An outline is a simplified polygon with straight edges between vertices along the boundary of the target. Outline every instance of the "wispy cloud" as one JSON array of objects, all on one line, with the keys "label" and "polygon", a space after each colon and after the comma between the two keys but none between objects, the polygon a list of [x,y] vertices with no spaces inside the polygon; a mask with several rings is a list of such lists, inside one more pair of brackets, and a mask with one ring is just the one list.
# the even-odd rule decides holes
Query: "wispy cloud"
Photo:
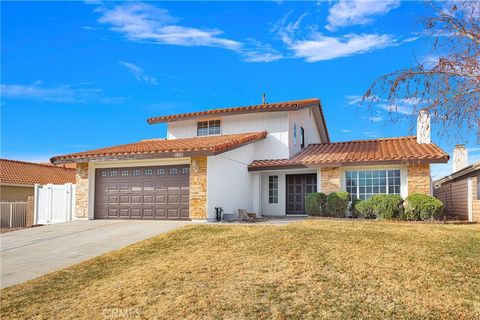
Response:
[{"label": "wispy cloud", "polygon": [[387,47],[396,45],[398,42],[389,35],[383,34],[350,34],[343,37],[332,37],[326,36],[320,33],[314,33],[309,40],[299,40],[293,41],[290,47],[294,52],[297,57],[303,58],[308,62],[314,62],[328,60],[360,54]]},{"label": "wispy cloud", "polygon": [[384,118],[380,116],[376,115],[378,116],[372,116],[368,117],[369,120],[373,122],[380,122],[384,120]]},{"label": "wispy cloud", "polygon": [[92,87],[92,83],[84,83],[72,85],[65,85],[65,84],[53,86],[43,86],[41,82],[34,82],[36,83],[26,85],[18,84],[1,84],[1,97],[9,99],[16,99],[41,101],[63,103],[84,103],[88,102],[107,103],[119,103],[123,101],[123,97],[106,97],[101,89]]},{"label": "wispy cloud", "polygon": [[329,9],[329,13],[327,17],[328,24],[325,28],[332,31],[340,27],[344,27],[354,25],[360,25],[367,24],[373,21],[373,16],[383,15],[387,13],[391,10],[400,7],[400,0],[384,0],[380,1],[362,0],[341,0],[334,3]]},{"label": "wispy cloud", "polygon": [[272,47],[271,45],[262,43],[254,39],[247,39],[245,47],[241,53],[243,57],[244,61],[251,62],[270,62],[278,60],[283,58],[283,55]]},{"label": "wispy cloud", "polygon": [[242,45],[240,42],[219,36],[224,32],[217,29],[198,28],[183,26],[178,23],[178,19],[171,16],[167,10],[161,9],[146,3],[127,3],[118,5],[112,7],[102,6],[96,10],[102,14],[98,22],[110,25],[111,30],[122,34],[128,39],[134,41],[144,41],[156,43],[183,46],[199,46],[218,47],[233,50],[239,50]]},{"label": "wispy cloud", "polygon": [[342,129],[341,132],[344,133],[349,133],[353,131],[349,129],[348,129]]},{"label": "wispy cloud", "polygon": [[400,45],[405,42],[415,40],[411,37],[403,40],[392,35],[384,34],[348,34],[341,36],[328,36],[318,31],[318,25],[312,25],[302,28],[301,23],[308,14],[305,13],[295,20],[289,21],[289,13],[281,18],[274,26],[271,31],[277,34],[278,36],[292,53],[294,57],[305,59],[308,62],[313,62],[329,60],[361,54],[388,47]]},{"label": "wispy cloud", "polygon": [[119,64],[123,66],[129,70],[134,76],[136,79],[150,85],[157,85],[158,83],[157,79],[154,77],[148,76],[143,69],[136,65],[132,63],[120,60],[119,59]]}]

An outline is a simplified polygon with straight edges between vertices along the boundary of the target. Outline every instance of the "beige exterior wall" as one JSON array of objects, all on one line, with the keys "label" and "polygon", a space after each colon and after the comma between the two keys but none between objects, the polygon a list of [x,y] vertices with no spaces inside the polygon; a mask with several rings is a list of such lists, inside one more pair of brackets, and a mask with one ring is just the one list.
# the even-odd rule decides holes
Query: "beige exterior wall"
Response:
[{"label": "beige exterior wall", "polygon": [[201,219],[203,220],[207,218],[207,157],[192,157],[190,165],[190,184],[189,199],[190,203],[189,212],[190,219]]},{"label": "beige exterior wall", "polygon": [[76,218],[88,218],[88,199],[89,189],[88,170],[89,166],[88,163],[77,163],[76,184]]},{"label": "beige exterior wall", "polygon": [[340,191],[341,189],[340,172],[340,168],[336,167],[337,168],[322,168],[321,171],[321,192],[328,194],[332,192]]},{"label": "beige exterior wall", "polygon": [[[449,182],[434,190],[434,196],[441,200],[445,204],[445,209],[449,215],[453,215],[462,220],[468,220],[468,213],[469,209],[468,204],[468,177],[454,182]],[[471,177],[472,183],[471,198],[472,196],[472,205],[473,221],[480,222],[480,200],[477,199],[477,182],[478,176]]]},{"label": "beige exterior wall", "polygon": [[419,193],[426,194],[430,195],[431,191],[430,164],[420,164],[418,165],[408,165],[407,168],[408,192],[409,195],[415,193]]},{"label": "beige exterior wall", "polygon": [[30,196],[34,196],[34,187],[12,186],[0,186],[0,200],[2,201],[13,202],[26,202],[28,197]]}]

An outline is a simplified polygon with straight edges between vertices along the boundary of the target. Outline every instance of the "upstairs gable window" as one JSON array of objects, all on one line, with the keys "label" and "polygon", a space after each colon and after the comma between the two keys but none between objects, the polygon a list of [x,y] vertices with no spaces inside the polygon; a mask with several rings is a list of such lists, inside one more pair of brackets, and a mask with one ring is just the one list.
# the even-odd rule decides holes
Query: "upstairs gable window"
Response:
[{"label": "upstairs gable window", "polygon": [[197,136],[201,136],[210,135],[220,134],[220,120],[212,120],[208,121],[202,121],[197,123]]}]

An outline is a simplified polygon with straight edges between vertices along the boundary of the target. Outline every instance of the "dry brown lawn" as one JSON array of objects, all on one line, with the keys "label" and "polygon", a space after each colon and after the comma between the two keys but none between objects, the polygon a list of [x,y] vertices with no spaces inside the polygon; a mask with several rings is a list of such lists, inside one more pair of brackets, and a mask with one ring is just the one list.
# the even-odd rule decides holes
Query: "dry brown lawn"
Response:
[{"label": "dry brown lawn", "polygon": [[414,319],[480,319],[480,225],[455,225],[328,221],[311,220],[281,227],[269,226],[238,226],[198,225],[185,227],[16,286],[1,290],[1,318],[29,318],[57,319],[68,318],[99,319],[131,318],[190,319],[301,319],[403,318]]}]

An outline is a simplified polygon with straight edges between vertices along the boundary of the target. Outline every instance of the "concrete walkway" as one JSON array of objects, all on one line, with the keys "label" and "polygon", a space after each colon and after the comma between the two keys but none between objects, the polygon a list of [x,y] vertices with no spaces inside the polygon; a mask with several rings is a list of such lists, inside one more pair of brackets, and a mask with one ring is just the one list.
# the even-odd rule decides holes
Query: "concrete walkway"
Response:
[{"label": "concrete walkway", "polygon": [[0,287],[3,288],[29,280],[53,271],[61,269],[79,262],[151,237],[161,233],[167,232],[190,223],[189,221],[154,221],[120,220],[116,221],[110,220],[92,220],[88,221],[76,221],[65,223],[25,229],[6,233],[0,235],[1,280]]}]

